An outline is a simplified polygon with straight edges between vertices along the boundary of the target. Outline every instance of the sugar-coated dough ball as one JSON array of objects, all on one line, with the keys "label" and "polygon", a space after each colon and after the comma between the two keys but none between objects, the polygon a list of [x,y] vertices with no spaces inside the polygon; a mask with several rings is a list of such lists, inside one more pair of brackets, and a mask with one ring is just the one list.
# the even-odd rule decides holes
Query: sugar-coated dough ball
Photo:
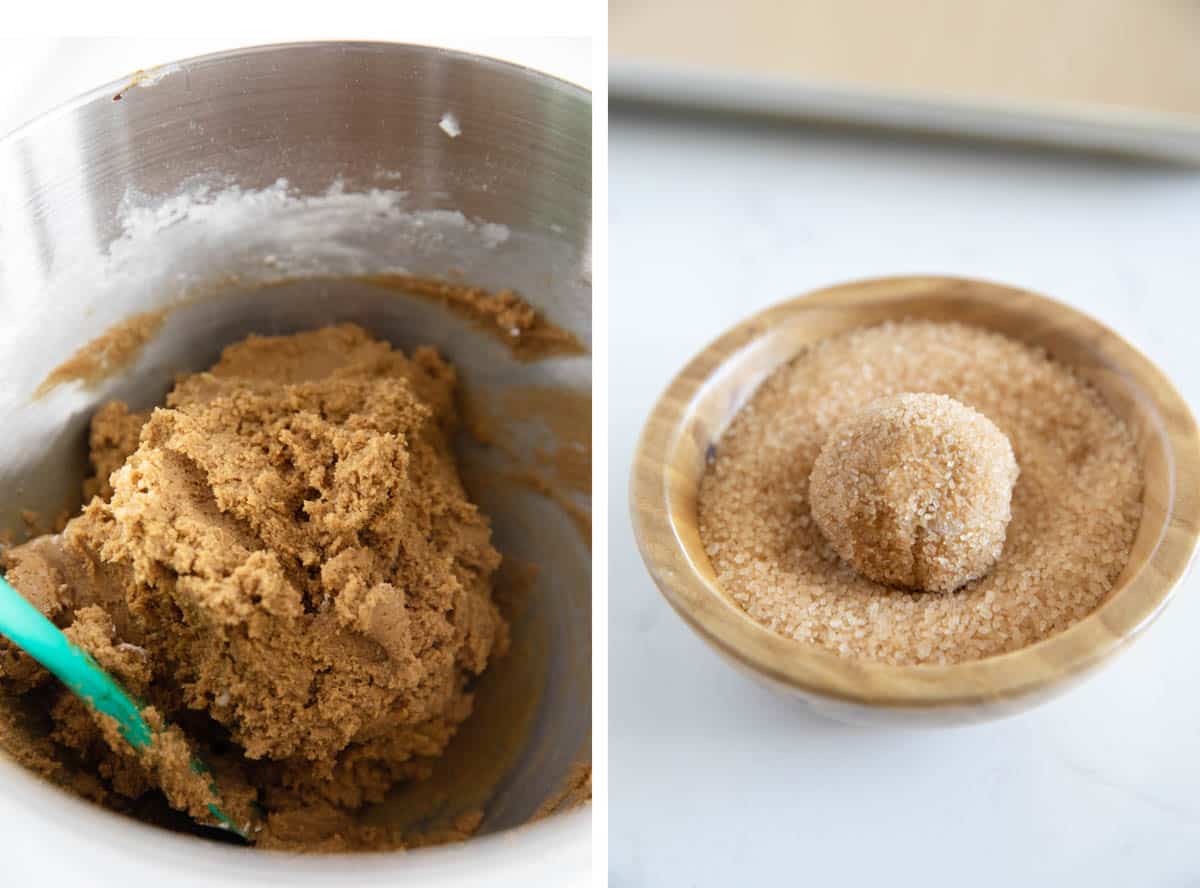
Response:
[{"label": "sugar-coated dough ball", "polygon": [[951,591],[987,572],[1002,550],[1011,513],[1011,496],[1019,471],[1009,440],[985,415],[945,395],[905,393],[876,400],[831,431],[814,465],[808,486],[812,516],[836,553],[866,578],[891,585],[936,592]]}]

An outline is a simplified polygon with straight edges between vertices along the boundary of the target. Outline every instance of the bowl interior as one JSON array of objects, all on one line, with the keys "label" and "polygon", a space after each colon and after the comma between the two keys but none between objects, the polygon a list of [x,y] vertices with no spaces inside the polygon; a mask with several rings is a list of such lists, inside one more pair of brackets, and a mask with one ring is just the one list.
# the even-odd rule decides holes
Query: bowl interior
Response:
[{"label": "bowl interior", "polygon": [[[0,341],[10,358],[0,370],[0,528],[21,535],[23,508],[49,516],[78,503],[89,417],[100,403],[118,397],[141,409],[160,403],[176,373],[208,368],[223,347],[251,333],[282,334],[350,320],[402,348],[432,343],[458,368],[465,412],[485,415],[500,449],[463,435],[457,446],[468,489],[492,520],[495,543],[512,566],[537,565],[532,578],[515,569],[504,582],[522,586],[513,616],[514,655],[496,664],[478,687],[477,707],[430,781],[400,790],[367,816],[412,825],[485,807],[481,834],[521,825],[569,780],[573,763],[591,760],[590,479],[554,474],[549,456],[570,447],[576,468],[590,459],[590,101],[583,91],[521,68],[440,50],[377,44],[304,44],[225,53],[172,65],[149,89],[108,86],[0,142],[0,179],[16,200],[0,226]],[[495,290],[511,288],[586,346],[583,353],[524,362],[482,325],[366,276],[397,273],[454,280]],[[130,363],[92,385],[66,382],[37,397],[38,385],[53,368],[117,323],[145,311],[161,315],[161,326]],[[456,115],[463,133],[452,140],[437,124],[447,110]],[[523,483],[533,473],[546,484]]]},{"label": "bowl interior", "polygon": [[[1130,639],[1161,607],[1187,563],[1195,543],[1196,495],[1179,484],[1181,473],[1196,478],[1196,428],[1186,406],[1158,371],[1137,351],[1091,319],[1038,295],[982,282],[937,278],[905,278],[863,282],[822,291],[773,308],[743,323],[704,350],[673,382],[646,426],[633,481],[635,523],[647,563],[667,598],[698,631],[738,664],[812,698],[879,706],[961,709],[986,702],[994,710],[1027,705],[1026,695],[1040,693],[1089,667]],[[1021,650],[977,662],[942,666],[899,667],[850,661],[815,647],[797,645],[763,628],[722,592],[698,534],[696,496],[711,447],[762,381],[810,344],[849,329],[902,318],[960,322],[991,329],[1043,349],[1087,379],[1132,429],[1144,465],[1145,491],[1142,518],[1129,560],[1111,595],[1096,612],[1061,634]]]}]

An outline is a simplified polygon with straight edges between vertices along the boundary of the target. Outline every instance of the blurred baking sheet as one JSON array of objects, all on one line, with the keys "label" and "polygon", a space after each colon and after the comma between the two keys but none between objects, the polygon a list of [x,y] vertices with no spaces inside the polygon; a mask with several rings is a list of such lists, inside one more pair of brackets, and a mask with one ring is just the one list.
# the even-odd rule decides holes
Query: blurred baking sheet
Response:
[{"label": "blurred baking sheet", "polygon": [[1150,155],[1200,163],[1200,0],[912,0],[908,3],[874,0],[610,0],[610,94],[611,98],[844,122]]}]

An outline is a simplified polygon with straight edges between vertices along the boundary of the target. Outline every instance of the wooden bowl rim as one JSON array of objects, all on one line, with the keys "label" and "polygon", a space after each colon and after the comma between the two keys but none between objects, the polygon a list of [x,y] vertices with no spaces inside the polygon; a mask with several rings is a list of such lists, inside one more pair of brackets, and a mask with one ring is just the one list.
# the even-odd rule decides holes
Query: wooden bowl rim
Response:
[{"label": "wooden bowl rim", "polygon": [[[817,697],[892,708],[956,707],[1032,694],[1090,670],[1128,645],[1163,609],[1189,567],[1200,536],[1200,433],[1190,408],[1162,371],[1133,345],[1092,317],[1041,294],[985,280],[937,276],[899,276],[858,280],[813,291],[767,308],[735,326],[698,353],[674,378],[651,411],[635,451],[630,483],[630,508],[638,549],[659,591],[694,631],[733,661],[786,686]],[[831,651],[782,637],[758,623],[697,571],[692,558],[708,559],[704,551],[689,552],[679,536],[670,505],[669,459],[684,434],[695,403],[734,357],[763,338],[774,327],[815,308],[897,303],[896,320],[904,316],[899,307],[915,298],[982,301],[1014,313],[1034,309],[1060,319],[1081,331],[1075,338],[1124,374],[1156,410],[1169,452],[1172,488],[1163,530],[1148,560],[1091,614],[1054,636],[1011,652],[957,664],[900,666],[840,657]]]}]

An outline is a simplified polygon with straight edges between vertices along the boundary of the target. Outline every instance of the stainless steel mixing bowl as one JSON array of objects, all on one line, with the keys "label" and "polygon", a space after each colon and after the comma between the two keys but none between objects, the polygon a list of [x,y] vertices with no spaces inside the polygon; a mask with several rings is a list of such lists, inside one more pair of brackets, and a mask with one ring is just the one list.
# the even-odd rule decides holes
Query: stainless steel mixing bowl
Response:
[{"label": "stainless steel mixing bowl", "polygon": [[[517,66],[439,49],[374,43],[314,43],[238,50],[179,62],[94,91],[44,116],[0,141],[0,418],[0,527],[19,531],[22,508],[53,514],[78,496],[88,417],[99,403],[118,396],[141,408],[160,402],[175,373],[210,366],[223,346],[247,334],[288,332],[336,321],[356,321],[402,347],[433,342],[455,363],[471,396],[482,400],[513,387],[552,386],[590,395],[591,359],[586,355],[518,363],[500,341],[440,307],[346,277],[396,271],[517,290],[553,322],[590,344],[591,110],[586,91]],[[562,783],[572,762],[590,753],[590,546],[558,505],[534,492],[475,491],[492,517],[501,551],[541,566],[531,608],[515,632],[549,647],[546,683],[528,741],[489,803],[483,834],[522,824]],[[161,329],[130,367],[92,387],[67,383],[38,398],[34,392],[51,369],[120,320],[172,306]],[[67,797],[0,758],[0,778],[42,810],[79,820],[116,842],[201,844],[211,856],[236,852],[132,823]],[[586,851],[588,817],[570,813],[503,837],[499,860],[516,841]],[[545,439],[546,428],[529,419],[507,430],[527,450]],[[500,457],[466,445],[462,458],[480,464]]]}]

